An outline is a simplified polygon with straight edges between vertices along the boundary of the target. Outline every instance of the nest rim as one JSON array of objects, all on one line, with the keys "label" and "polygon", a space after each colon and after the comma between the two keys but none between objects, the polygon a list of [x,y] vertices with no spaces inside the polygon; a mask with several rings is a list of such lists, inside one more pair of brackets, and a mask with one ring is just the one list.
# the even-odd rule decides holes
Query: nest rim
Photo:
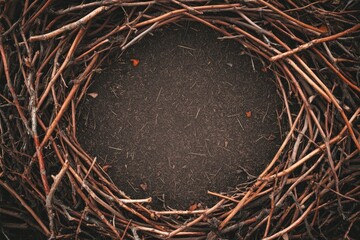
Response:
[{"label": "nest rim", "polygon": [[[2,126],[9,131],[2,140],[3,158],[11,158],[10,152],[17,156],[26,156],[13,167],[8,161],[1,160],[0,186],[18,202],[13,205],[18,213],[25,212],[34,219],[26,223],[50,238],[60,237],[67,238],[77,237],[81,228],[88,234],[99,234],[106,238],[124,238],[138,239],[140,235],[149,238],[195,237],[202,238],[234,235],[247,230],[246,238],[262,235],[266,239],[272,239],[292,233],[294,237],[321,235],[317,221],[320,215],[331,217],[331,210],[336,209],[341,215],[346,216],[346,234],[360,217],[347,210],[349,202],[356,202],[356,189],[348,178],[356,176],[357,172],[351,169],[349,161],[355,159],[360,149],[359,133],[352,125],[360,115],[360,108],[356,108],[360,90],[352,75],[347,74],[349,67],[345,64],[339,66],[332,63],[331,46],[321,47],[323,43],[336,41],[347,46],[353,46],[343,37],[360,32],[359,24],[351,22],[342,25],[345,29],[337,31],[316,21],[319,17],[301,9],[297,11],[306,15],[317,24],[312,25],[291,15],[282,2],[271,3],[260,0],[253,3],[231,3],[223,2],[205,6],[202,1],[130,2],[119,3],[114,2],[79,4],[45,11],[49,7],[47,3],[27,6],[32,14],[14,20],[10,10],[6,12],[9,16],[0,41],[0,49],[3,68],[0,72],[6,79],[2,103]],[[76,109],[83,98],[96,70],[116,47],[124,51],[154,29],[182,20],[199,22],[240,43],[252,54],[258,56],[273,73],[282,96],[290,130],[278,151],[254,183],[249,183],[241,191],[224,196],[219,194],[220,201],[210,208],[195,210],[152,211],[142,205],[151,199],[132,199],[115,186],[101,168],[77,142],[76,133]],[[238,213],[246,206],[254,202],[270,192],[265,211],[258,202],[257,217],[241,218]],[[64,205],[71,200],[61,198],[58,191],[66,189],[65,182],[73,189],[73,202],[79,204],[78,208]],[[30,133],[24,141],[30,144],[22,153],[13,142],[26,132]],[[287,223],[285,228],[270,223],[271,218],[276,219],[275,209],[282,211],[283,222]],[[112,22],[111,17],[119,9],[124,11],[125,23]],[[290,97],[295,97],[300,107],[295,114],[288,106]],[[22,127],[11,132],[12,120],[5,112],[15,116]],[[349,94],[356,106],[349,99],[340,101],[333,89]],[[13,68],[12,62],[22,70],[23,88],[15,80],[20,81]],[[26,184],[16,184],[10,180],[20,176]],[[282,205],[291,206],[293,216],[288,216]],[[75,235],[65,229],[74,229],[73,222],[78,223]],[[290,39],[299,43],[296,47],[288,47]],[[320,72],[319,65],[326,66],[328,71]],[[328,82],[331,76],[336,76],[336,83]],[[328,211],[325,206],[327,201],[333,202]],[[345,52],[346,60],[356,58]],[[18,98],[23,90],[25,95],[25,100]],[[304,183],[310,185],[301,190],[299,186]],[[92,223],[96,225],[92,230],[86,225]],[[335,10],[339,17],[339,26],[343,16]],[[46,26],[41,32],[35,26]],[[52,157],[47,156],[49,147],[52,151]],[[67,24],[61,22],[67,16],[74,17],[65,20]],[[18,56],[10,56],[10,51],[16,52]],[[300,38],[301,33],[306,36],[305,40]],[[96,41],[91,41],[91,36],[96,36]],[[339,190],[349,188],[344,194]],[[29,206],[32,200],[36,207]],[[270,20],[280,25],[276,27]],[[12,29],[20,29],[18,34]],[[0,213],[9,216],[7,211]],[[271,31],[283,33],[276,35]]]}]

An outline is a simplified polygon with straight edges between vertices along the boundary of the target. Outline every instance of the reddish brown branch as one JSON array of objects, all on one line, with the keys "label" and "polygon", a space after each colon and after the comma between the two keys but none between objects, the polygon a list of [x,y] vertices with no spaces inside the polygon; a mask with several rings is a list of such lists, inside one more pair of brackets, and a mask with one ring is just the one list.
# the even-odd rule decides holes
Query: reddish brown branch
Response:
[{"label": "reddish brown branch", "polygon": [[29,42],[40,41],[48,40],[49,39],[53,38],[58,35],[62,34],[63,32],[72,30],[83,26],[93,18],[97,15],[104,11],[105,11],[109,8],[105,6],[101,6],[94,10],[93,11],[77,21],[66,25],[58,29],[46,34],[41,35],[33,36],[29,38]]},{"label": "reddish brown branch", "polygon": [[45,146],[50,137],[57,126],[63,115],[67,109],[73,98],[75,94],[79,88],[82,81],[93,69],[92,69],[94,65],[95,65],[97,61],[98,55],[96,55],[92,60],[84,72],[75,83],[60,109],[59,112],[53,121],[50,125],[40,145],[41,148]]},{"label": "reddish brown branch", "polygon": [[34,219],[39,225],[43,231],[45,235],[49,237],[51,234],[47,227],[45,225],[39,217],[29,205],[25,202],[23,198],[19,195],[7,184],[1,180],[0,181],[0,185],[8,192],[19,201],[24,208],[29,212]]},{"label": "reddish brown branch", "polygon": [[49,224],[51,233],[51,238],[55,238],[55,234],[54,217],[53,207],[52,205],[54,194],[61,181],[67,170],[69,166],[69,162],[67,160],[62,167],[60,171],[54,178],[54,183],[53,183],[49,192],[46,198],[46,208],[48,213],[48,217],[50,222]]},{"label": "reddish brown branch", "polygon": [[360,29],[360,24],[358,24],[342,32],[326,37],[312,40],[295,48],[283,53],[281,53],[275,56],[271,57],[270,61],[277,61],[283,58],[288,57],[294,54],[309,48],[317,44],[321,43],[335,40],[343,36],[347,35]]}]

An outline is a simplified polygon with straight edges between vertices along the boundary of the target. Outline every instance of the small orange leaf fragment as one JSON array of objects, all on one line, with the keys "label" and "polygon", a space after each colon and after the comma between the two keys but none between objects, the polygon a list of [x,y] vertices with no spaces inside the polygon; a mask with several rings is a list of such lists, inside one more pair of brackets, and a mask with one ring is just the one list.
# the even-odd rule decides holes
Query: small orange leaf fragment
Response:
[{"label": "small orange leaf fragment", "polygon": [[246,113],[246,117],[249,118],[252,116],[252,112],[251,111],[247,111]]},{"label": "small orange leaf fragment", "polygon": [[133,66],[135,67],[138,66],[138,65],[140,61],[137,59],[130,59],[130,61],[131,61]]},{"label": "small orange leaf fragment", "polygon": [[327,33],[328,32],[328,28],[327,25],[324,24],[319,27],[319,28],[322,32],[323,33]]},{"label": "small orange leaf fragment", "polygon": [[189,207],[189,211],[193,211],[197,209],[197,204],[196,203],[194,204]]}]

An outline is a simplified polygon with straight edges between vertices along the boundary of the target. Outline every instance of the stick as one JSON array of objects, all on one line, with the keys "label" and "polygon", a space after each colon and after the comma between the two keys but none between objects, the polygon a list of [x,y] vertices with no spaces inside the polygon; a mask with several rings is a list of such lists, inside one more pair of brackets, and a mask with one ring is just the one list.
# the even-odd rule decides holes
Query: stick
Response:
[{"label": "stick", "polygon": [[360,29],[360,24],[358,24],[342,32],[326,37],[312,40],[309,42],[301,45],[293,49],[283,53],[281,53],[277,55],[270,58],[270,59],[272,62],[277,61],[283,58],[288,57],[298,52],[302,51],[311,47],[317,44],[321,43],[335,40],[338,38],[356,31],[359,29]]},{"label": "stick", "polygon": [[168,234],[167,238],[169,238],[173,237],[178,233],[188,228],[201,221],[202,219],[216,210],[223,204],[225,200],[223,199],[222,199],[215,205],[211,208],[209,209],[200,216],[194,220],[184,225],[173,231]]},{"label": "stick", "polygon": [[80,78],[80,81],[75,83],[73,87],[68,95],[59,112],[53,121],[50,125],[40,145],[40,148],[44,147],[51,135],[55,129],[57,127],[58,123],[67,109],[75,94],[78,89],[83,78],[88,74],[89,74],[96,62],[98,57],[98,55],[96,55],[92,60],[91,62]]},{"label": "stick", "polygon": [[46,208],[48,213],[48,217],[50,222],[49,224],[50,228],[51,236],[50,238],[55,238],[55,233],[54,216],[52,204],[53,199],[54,195],[55,192],[62,179],[66,172],[69,166],[69,162],[67,160],[62,167],[60,171],[54,178],[54,182],[52,185],[48,195],[47,194],[46,201]]},{"label": "stick", "polygon": [[97,15],[104,11],[105,11],[110,7],[102,6],[94,10],[93,11],[77,21],[66,25],[58,29],[46,34],[40,35],[36,35],[29,38],[29,42],[40,41],[42,41],[50,39],[65,32],[65,31],[69,31],[80,27],[84,25]]},{"label": "stick", "polygon": [[0,185],[14,197],[18,200],[21,204],[31,215],[34,219],[39,225],[44,233],[47,237],[50,237],[51,233],[50,232],[44,224],[36,213],[30,207],[23,199],[23,198],[18,195],[11,187],[1,180],[0,181]]}]

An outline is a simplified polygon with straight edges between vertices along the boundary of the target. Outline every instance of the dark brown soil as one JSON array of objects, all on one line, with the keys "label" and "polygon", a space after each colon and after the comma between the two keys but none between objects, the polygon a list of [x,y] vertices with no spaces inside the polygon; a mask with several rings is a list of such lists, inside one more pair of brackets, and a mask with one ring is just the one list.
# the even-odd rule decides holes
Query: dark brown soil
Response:
[{"label": "dark brown soil", "polygon": [[[185,209],[194,203],[200,202],[209,206],[219,199],[206,194],[208,190],[217,192],[226,191],[251,177],[243,169],[255,176],[261,172],[277,150],[280,139],[277,123],[276,107],[281,103],[276,94],[276,88],[270,77],[259,71],[260,66],[248,56],[242,55],[240,45],[231,40],[218,40],[215,32],[203,26],[186,24],[181,26],[172,26],[154,32],[152,36],[147,36],[138,44],[132,47],[122,56],[120,61],[102,72],[88,91],[99,95],[95,98],[87,96],[79,118],[79,140],[86,149],[103,164],[111,164],[108,173],[120,189],[133,198],[153,197],[153,208],[161,209],[164,200],[167,206]],[[130,59],[139,59],[139,65],[134,67]],[[253,71],[253,63],[257,71]]]}]

